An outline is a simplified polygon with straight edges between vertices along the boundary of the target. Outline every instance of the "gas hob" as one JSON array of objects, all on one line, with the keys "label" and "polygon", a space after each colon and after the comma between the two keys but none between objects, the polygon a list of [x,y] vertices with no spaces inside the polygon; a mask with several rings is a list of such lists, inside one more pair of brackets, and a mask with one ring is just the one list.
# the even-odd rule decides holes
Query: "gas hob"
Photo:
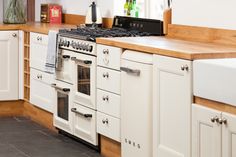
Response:
[{"label": "gas hob", "polygon": [[59,48],[71,50],[77,52],[85,53],[88,54],[92,55],[96,55],[95,46],[96,48],[96,38],[103,37],[130,37],[151,36],[158,36],[163,35],[163,22],[159,20],[146,19],[136,18],[126,17],[120,16],[116,16],[114,19],[112,28],[110,29],[101,28],[85,27],[79,27],[75,29],[65,29],[59,30],[58,44]]}]

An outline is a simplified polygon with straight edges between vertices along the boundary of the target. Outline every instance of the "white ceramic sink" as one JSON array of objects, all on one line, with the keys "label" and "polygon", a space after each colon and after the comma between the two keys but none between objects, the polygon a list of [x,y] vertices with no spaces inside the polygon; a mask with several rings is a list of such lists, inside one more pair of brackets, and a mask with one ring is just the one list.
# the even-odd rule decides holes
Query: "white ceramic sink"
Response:
[{"label": "white ceramic sink", "polygon": [[226,103],[231,105],[236,106],[236,59],[208,59],[206,60],[197,60],[193,62],[193,83],[194,95],[200,97],[220,102]]}]

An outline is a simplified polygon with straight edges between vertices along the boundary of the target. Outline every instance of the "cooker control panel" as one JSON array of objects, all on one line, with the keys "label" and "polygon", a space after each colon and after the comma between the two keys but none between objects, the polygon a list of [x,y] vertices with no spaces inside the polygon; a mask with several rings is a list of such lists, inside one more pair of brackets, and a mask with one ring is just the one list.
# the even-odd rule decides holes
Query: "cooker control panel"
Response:
[{"label": "cooker control panel", "polygon": [[96,43],[94,42],[87,41],[76,39],[65,37],[59,36],[58,41],[58,48],[70,50],[77,52],[93,55],[97,56],[96,55]]}]

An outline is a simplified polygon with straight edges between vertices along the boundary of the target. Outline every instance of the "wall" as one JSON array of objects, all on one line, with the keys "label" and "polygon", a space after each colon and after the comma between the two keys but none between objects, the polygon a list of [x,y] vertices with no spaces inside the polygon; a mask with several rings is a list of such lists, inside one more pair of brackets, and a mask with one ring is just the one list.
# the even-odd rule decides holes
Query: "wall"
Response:
[{"label": "wall", "polygon": [[236,28],[236,9],[235,11],[236,1],[234,0],[173,0],[172,22],[175,24],[189,25],[194,26],[199,26],[217,28],[230,29],[235,30]]},{"label": "wall", "polygon": [[[63,6],[63,12],[69,14],[75,14],[82,15],[86,15],[87,10],[89,6],[94,0],[77,0],[79,1],[73,0],[36,0],[36,21],[39,21],[40,19],[40,15],[39,17],[40,11],[40,4],[43,3],[48,3],[52,2],[57,3]],[[123,9],[124,1],[126,0],[95,0],[97,3],[102,13],[102,16],[105,17],[112,17],[115,15],[120,15],[123,13]]]},{"label": "wall", "polygon": [[[0,9],[0,22],[4,21],[3,20],[3,9]],[[0,0],[0,8],[3,8],[3,0]]]}]

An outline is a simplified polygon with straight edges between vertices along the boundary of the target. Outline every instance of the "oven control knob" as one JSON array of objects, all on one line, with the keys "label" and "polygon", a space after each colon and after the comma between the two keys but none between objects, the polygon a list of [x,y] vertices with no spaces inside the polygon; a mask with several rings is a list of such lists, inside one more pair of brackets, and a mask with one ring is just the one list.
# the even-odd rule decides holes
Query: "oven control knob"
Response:
[{"label": "oven control knob", "polygon": [[76,44],[73,40],[71,44],[73,49],[76,49]]},{"label": "oven control knob", "polygon": [[78,50],[80,45],[80,43],[78,41],[76,44],[76,50]]},{"label": "oven control knob", "polygon": [[93,51],[93,46],[91,44],[88,48],[88,51],[91,52]]},{"label": "oven control knob", "polygon": [[70,41],[67,41],[67,45],[65,46],[69,47],[70,45]]},{"label": "oven control knob", "polygon": [[67,42],[68,41],[64,40],[64,45],[62,45],[66,47],[67,46]]},{"label": "oven control knob", "polygon": [[85,46],[85,50],[88,51],[89,49],[89,44],[86,44]]}]

